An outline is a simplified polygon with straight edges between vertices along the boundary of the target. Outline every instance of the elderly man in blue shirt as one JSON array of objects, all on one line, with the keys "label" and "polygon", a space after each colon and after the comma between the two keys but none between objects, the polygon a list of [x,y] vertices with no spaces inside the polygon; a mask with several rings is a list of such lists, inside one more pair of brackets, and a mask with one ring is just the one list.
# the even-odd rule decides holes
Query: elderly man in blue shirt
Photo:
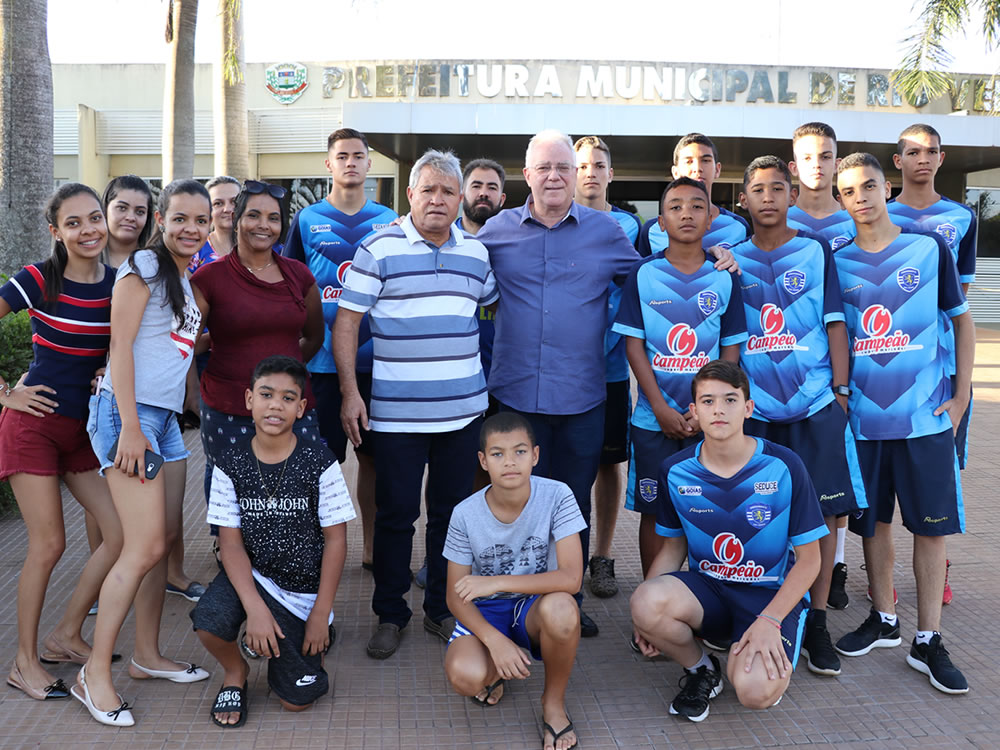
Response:
[{"label": "elderly man in blue shirt", "polygon": [[[503,409],[521,412],[532,425],[540,447],[540,458],[534,473],[565,482],[572,489],[588,526],[581,534],[584,568],[588,559],[591,488],[596,476],[602,447],[605,398],[604,332],[607,326],[607,299],[611,282],[621,285],[639,256],[619,224],[609,213],[584,207],[573,201],[576,183],[576,154],[569,136],[550,130],[537,133],[528,144],[523,173],[532,193],[523,207],[503,210],[487,222],[477,237],[488,249],[500,294],[489,389]],[[599,628],[581,611],[582,636],[596,636]]]}]

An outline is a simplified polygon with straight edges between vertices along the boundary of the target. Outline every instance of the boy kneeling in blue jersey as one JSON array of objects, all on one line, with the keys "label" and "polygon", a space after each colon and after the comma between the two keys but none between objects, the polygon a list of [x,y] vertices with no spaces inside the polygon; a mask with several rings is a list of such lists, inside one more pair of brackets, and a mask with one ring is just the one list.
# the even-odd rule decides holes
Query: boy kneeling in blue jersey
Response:
[{"label": "boy kneeling in blue jersey", "polygon": [[247,647],[268,658],[268,685],[287,711],[303,711],[330,689],[322,659],[331,642],[332,607],[346,556],[346,522],[356,517],[338,462],[324,444],[299,441],[292,429],[305,410],[303,395],[307,373],[303,364],[287,356],[268,356],[257,365],[245,400],[257,433],[224,453],[214,467],[207,521],[220,527],[219,542],[223,567],[190,615],[199,639],[225,670],[222,685],[211,711],[212,722],[226,728],[242,726],[246,722],[249,666],[240,653],[236,638],[245,619]]},{"label": "boy kneeling in blue jersey", "polygon": [[[803,599],[820,569],[819,539],[828,533],[813,486],[800,459],[787,448],[743,434],[743,423],[753,412],[748,379],[735,363],[717,360],[705,365],[693,379],[691,411],[697,416],[705,440],[666,459],[659,472],[657,533],[666,538],[644,581],[632,596],[631,607],[636,639],[645,655],[665,654],[685,668],[681,690],[671,703],[670,713],[701,722],[709,714],[709,701],[722,691],[721,666],[716,656],[707,654],[695,637],[732,641],[726,674],[743,706],[762,710],[776,704],[787,689],[799,652],[806,614]],[[689,570],[679,571],[687,553]]]},{"label": "boy kneeling in blue jersey", "polygon": [[447,605],[457,620],[445,659],[445,673],[455,690],[482,706],[494,706],[502,697],[505,680],[528,678],[531,661],[521,649],[529,649],[533,657],[545,662],[545,678],[542,699],[544,749],[567,750],[577,746],[577,737],[565,708],[565,694],[580,637],[579,609],[572,595],[579,590],[583,574],[579,532],[586,526],[570,488],[561,482],[531,475],[540,453],[529,422],[518,413],[504,411],[487,419],[481,428],[479,461],[492,483],[460,503],[453,511],[443,553],[448,560]]}]

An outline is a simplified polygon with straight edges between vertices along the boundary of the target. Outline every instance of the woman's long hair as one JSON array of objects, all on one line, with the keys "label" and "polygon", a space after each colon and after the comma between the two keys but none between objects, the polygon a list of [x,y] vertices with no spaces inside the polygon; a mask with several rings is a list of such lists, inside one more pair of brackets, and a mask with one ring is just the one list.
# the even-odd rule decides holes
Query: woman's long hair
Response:
[{"label": "woman's long hair", "polygon": [[109,206],[121,190],[133,190],[145,194],[147,198],[147,213],[146,222],[137,239],[137,248],[144,248],[150,237],[154,220],[153,214],[154,208],[153,196],[149,186],[144,179],[133,174],[128,174],[113,178],[106,187],[102,199],[102,204],[107,217]]},{"label": "woman's long hair", "polygon": [[[45,305],[54,305],[62,291],[63,285],[63,277],[68,260],[68,252],[63,242],[53,236],[53,243],[50,257],[42,263],[41,270],[45,283],[43,292]],[[100,208],[100,198],[94,190],[88,186],[78,182],[69,182],[59,186],[47,202],[45,208],[45,217],[51,227],[58,227],[58,213],[61,206],[68,199],[80,194],[87,194],[92,196]]]}]

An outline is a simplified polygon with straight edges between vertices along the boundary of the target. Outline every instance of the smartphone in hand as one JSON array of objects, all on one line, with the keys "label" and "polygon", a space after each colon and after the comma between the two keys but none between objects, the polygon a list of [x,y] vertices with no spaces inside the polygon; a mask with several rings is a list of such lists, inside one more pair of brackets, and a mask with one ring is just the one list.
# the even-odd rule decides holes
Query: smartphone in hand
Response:
[{"label": "smartphone in hand", "polygon": [[[164,460],[161,456],[147,449],[144,455],[145,478],[150,480],[155,478],[163,464]],[[117,438],[107,456],[108,460],[114,462],[116,458],[118,450],[118,441]],[[134,471],[138,476],[139,473],[139,466],[137,461]]]}]

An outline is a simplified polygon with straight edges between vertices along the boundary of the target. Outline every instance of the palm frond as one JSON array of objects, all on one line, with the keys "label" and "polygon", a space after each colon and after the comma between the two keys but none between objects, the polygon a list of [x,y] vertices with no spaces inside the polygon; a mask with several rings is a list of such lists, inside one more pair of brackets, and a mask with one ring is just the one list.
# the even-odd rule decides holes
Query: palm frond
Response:
[{"label": "palm frond", "polygon": [[892,82],[903,95],[912,100],[917,99],[924,95],[931,99],[940,96],[949,90],[954,79],[947,71],[954,58],[943,45],[948,36],[962,29],[969,16],[970,3],[981,2],[994,2],[998,0],[926,0],[918,18],[917,29],[904,40],[904,56],[898,67],[891,75]]},{"label": "palm frond", "polygon": [[223,0],[220,12],[222,16],[220,20],[228,31],[225,41],[225,47],[222,58],[224,78],[227,84],[233,85],[243,80],[242,62],[239,52],[242,41],[239,37],[238,30],[239,26],[237,22],[240,17],[242,6],[242,0]]}]

